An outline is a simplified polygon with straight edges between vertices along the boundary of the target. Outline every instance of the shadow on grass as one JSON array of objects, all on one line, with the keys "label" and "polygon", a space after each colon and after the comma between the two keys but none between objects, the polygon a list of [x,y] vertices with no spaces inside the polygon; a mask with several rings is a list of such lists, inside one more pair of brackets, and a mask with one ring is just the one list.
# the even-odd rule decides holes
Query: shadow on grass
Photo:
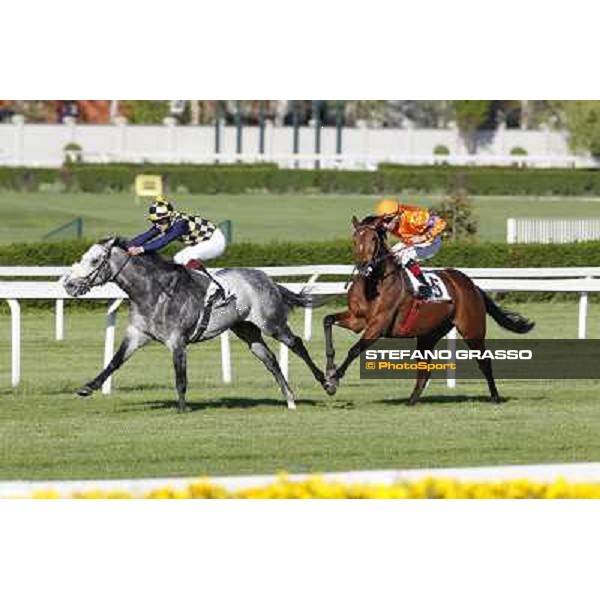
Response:
[{"label": "shadow on grass", "polygon": [[[284,400],[269,398],[226,397],[228,398],[219,398],[214,400],[187,402],[190,411],[196,411],[222,409],[245,409],[263,406],[286,409],[287,406]],[[173,400],[156,400],[137,403],[133,406],[148,408],[152,410],[173,409],[177,409],[177,401]],[[316,407],[319,403],[312,400],[301,399],[296,402],[299,408],[307,405]],[[125,409],[130,411],[133,405]]]},{"label": "shadow on grass", "polygon": [[[488,395],[428,395],[424,394],[418,401],[415,406],[422,404],[448,404],[471,403],[481,403],[493,405],[499,405],[504,404],[511,399],[505,396],[502,397],[503,402],[499,403],[491,403]],[[373,402],[394,406],[407,405],[408,400],[408,395],[406,398],[377,400]]]}]

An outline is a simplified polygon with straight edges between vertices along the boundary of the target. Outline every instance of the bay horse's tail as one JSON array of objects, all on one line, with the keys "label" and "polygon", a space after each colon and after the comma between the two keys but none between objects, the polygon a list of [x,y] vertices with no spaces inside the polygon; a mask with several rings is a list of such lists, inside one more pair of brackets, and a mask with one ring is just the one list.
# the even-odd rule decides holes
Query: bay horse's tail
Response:
[{"label": "bay horse's tail", "polygon": [[303,290],[299,293],[293,292],[284,286],[276,283],[283,300],[287,306],[291,308],[302,307],[317,307],[326,303],[330,299],[325,296],[314,296]]},{"label": "bay horse's tail", "polygon": [[529,332],[534,327],[535,323],[529,320],[517,313],[506,310],[497,305],[484,291],[480,289],[482,295],[485,303],[486,311],[494,320],[497,324],[506,329],[515,333],[522,334]]}]

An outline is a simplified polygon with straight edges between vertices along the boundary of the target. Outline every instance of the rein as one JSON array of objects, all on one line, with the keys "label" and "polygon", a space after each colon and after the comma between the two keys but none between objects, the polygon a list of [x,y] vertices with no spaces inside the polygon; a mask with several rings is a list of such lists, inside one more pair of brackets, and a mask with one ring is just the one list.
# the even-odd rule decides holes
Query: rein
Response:
[{"label": "rein", "polygon": [[[104,258],[101,263],[86,276],[82,279],[85,281],[85,286],[88,291],[94,286],[101,269],[105,267],[110,259],[112,250],[112,245],[109,250],[105,252]],[[129,255],[127,257],[119,267],[116,272],[109,277],[105,283],[113,282],[125,267],[133,256]]]},{"label": "rein", "polygon": [[[351,278],[353,277],[355,272],[362,274],[369,268],[373,269],[387,258],[392,256],[392,253],[383,246],[376,228],[368,225],[363,225],[361,226],[372,230],[377,233],[377,247],[374,253],[374,258],[363,263],[359,263],[355,264],[354,270],[350,277]],[[383,280],[393,273],[392,271],[380,279]]]}]

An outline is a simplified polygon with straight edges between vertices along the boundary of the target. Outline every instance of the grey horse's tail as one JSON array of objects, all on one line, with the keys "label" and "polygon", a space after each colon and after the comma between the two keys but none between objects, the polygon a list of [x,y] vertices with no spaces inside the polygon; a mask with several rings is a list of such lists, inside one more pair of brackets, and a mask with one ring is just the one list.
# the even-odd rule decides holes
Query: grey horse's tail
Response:
[{"label": "grey horse's tail", "polygon": [[500,307],[482,290],[480,290],[485,303],[486,311],[494,320],[497,324],[506,329],[515,333],[523,334],[528,332],[534,327],[535,323],[527,319],[518,313],[509,311]]},{"label": "grey horse's tail", "polygon": [[313,296],[303,290],[298,294],[279,284],[276,284],[284,301],[290,308],[303,307],[317,307],[325,304],[329,299],[325,296]]}]

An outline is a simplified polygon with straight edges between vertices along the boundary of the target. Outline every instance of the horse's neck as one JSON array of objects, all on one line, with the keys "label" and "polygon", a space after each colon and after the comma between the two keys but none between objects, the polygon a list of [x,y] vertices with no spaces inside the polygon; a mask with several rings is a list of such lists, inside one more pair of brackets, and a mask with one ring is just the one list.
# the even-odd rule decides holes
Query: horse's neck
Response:
[{"label": "horse's neck", "polygon": [[[113,253],[111,259],[111,268],[113,280],[121,289],[127,293],[130,299],[134,300],[137,292],[140,288],[139,284],[140,280],[147,280],[156,275],[155,271],[149,261],[144,259],[131,257],[124,251],[120,250]],[[146,290],[149,288],[144,286]]]},{"label": "horse's neck", "polygon": [[[149,301],[156,299],[167,291],[171,293],[177,286],[174,280],[185,275],[185,271],[177,270],[156,262],[151,262],[150,258],[142,257],[132,259],[124,252],[119,252],[118,255],[113,255],[111,266],[112,272],[116,274],[114,282],[126,292],[132,301],[140,300]],[[194,280],[190,274],[195,287],[201,288],[200,283]],[[143,292],[143,298],[139,298],[141,289]],[[206,293],[206,288],[201,291]],[[198,292],[196,296],[202,296]]]},{"label": "horse's neck", "polygon": [[388,281],[390,285],[395,283],[399,286],[401,292],[407,289],[407,276],[403,267],[397,264],[395,260],[390,256],[385,258],[383,265],[383,273],[380,284],[385,285]]},{"label": "horse's neck", "polygon": [[125,251],[119,250],[113,250],[110,258],[111,280],[130,296],[131,296],[132,283],[131,278],[131,258]]}]

